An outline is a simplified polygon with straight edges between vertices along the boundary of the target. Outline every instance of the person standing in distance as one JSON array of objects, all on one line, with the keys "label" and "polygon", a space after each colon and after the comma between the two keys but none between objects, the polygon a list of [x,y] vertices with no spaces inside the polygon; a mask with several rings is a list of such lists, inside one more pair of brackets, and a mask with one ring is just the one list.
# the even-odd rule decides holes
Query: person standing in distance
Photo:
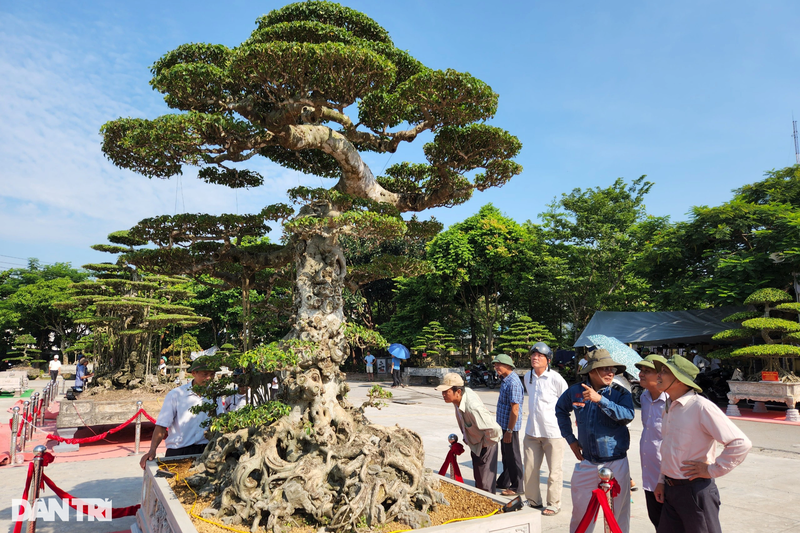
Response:
[{"label": "person standing in distance", "polygon": [[400,371],[401,359],[393,355],[392,358],[392,377],[393,381],[392,388],[397,388],[402,386],[401,381],[401,375]]},{"label": "person standing in distance", "polygon": [[369,381],[374,381],[373,367],[375,360],[375,356],[371,354],[369,350],[367,350],[366,355],[363,360],[366,366],[366,370],[367,376]]},{"label": "person standing in distance", "polygon": [[524,482],[526,498],[530,507],[539,508],[544,505],[540,489],[540,470],[543,458],[547,461],[548,473],[546,506],[541,513],[546,516],[552,516],[560,512],[563,476],[562,467],[564,448],[564,441],[561,435],[555,413],[556,402],[569,386],[561,375],[548,367],[553,352],[545,342],[538,342],[532,346],[529,352],[531,360],[531,370],[524,375],[523,382],[528,394],[528,418],[523,442],[525,478]]},{"label": "person standing in distance", "polygon": [[149,451],[144,454],[140,461],[141,469],[145,468],[147,461],[155,459],[158,447],[166,437],[166,457],[174,456],[199,454],[203,452],[208,441],[200,424],[208,418],[206,413],[194,414],[190,412],[190,408],[207,401],[192,390],[194,385],[205,386],[215,376],[215,369],[209,366],[205,356],[201,356],[193,361],[189,371],[193,379],[184,385],[172,389],[167,394],[156,421]]},{"label": "person standing in distance", "polygon": [[668,397],[665,393],[659,390],[657,381],[658,373],[655,368],[655,361],[663,362],[667,360],[659,355],[649,355],[634,365],[639,369],[639,383],[645,389],[640,398],[643,430],[640,440],[640,454],[642,473],[642,483],[645,493],[648,516],[653,525],[658,528],[662,505],[655,499],[655,491],[659,478],[661,463],[662,419]]},{"label": "person standing in distance", "polygon": [[475,486],[480,489],[494,494],[496,490],[497,466],[498,451],[497,444],[501,437],[502,430],[485,406],[479,396],[473,391],[465,386],[463,379],[459,374],[449,373],[444,376],[441,384],[434,389],[442,393],[443,400],[447,403],[453,404],[457,422],[462,433],[464,440],[471,452],[475,482]]},{"label": "person standing in distance", "polygon": [[523,399],[524,391],[521,381],[514,371],[515,366],[512,358],[505,354],[499,354],[492,361],[495,370],[502,381],[499,393],[496,418],[498,423],[504,431],[503,438],[500,445],[502,454],[503,472],[500,476],[497,483],[498,488],[502,489],[501,494],[505,496],[512,496],[523,492],[523,465],[520,451],[519,432],[521,426],[522,410],[521,406]]},{"label": "person standing in distance", "polygon": [[49,363],[49,370],[51,381],[56,381],[60,371],[62,365],[59,359],[59,355],[55,354],[53,358]]},{"label": "person standing in distance", "polygon": [[[658,388],[669,396],[670,400],[663,418],[661,454],[662,458],[660,479],[655,491],[655,497],[663,506],[657,531],[661,533],[722,533],[719,518],[720,497],[714,478],[727,474],[744,461],[752,445],[747,437],[713,402],[697,394],[703,390],[693,382],[700,370],[682,356],[674,356],[665,362],[654,361],[658,373]],[[717,441],[725,447],[720,455],[716,456]]]},{"label": "person standing in distance", "polygon": [[[622,532],[628,533],[630,520],[630,473],[627,453],[630,443],[630,435],[627,425],[635,418],[632,395],[622,386],[614,382],[614,374],[624,372],[626,366],[614,361],[607,350],[597,349],[587,355],[587,365],[578,373],[584,376],[584,380],[569,387],[556,403],[556,415],[561,433],[579,462],[575,467],[571,480],[571,493],[573,506],[569,533],[575,532],[591,501],[592,491],[598,487],[598,471],[604,467],[610,468],[620,489],[619,493],[613,500],[615,518]],[[570,415],[573,411],[577,420],[578,436],[574,436]],[[592,522],[586,532],[590,533],[595,529]]]}]

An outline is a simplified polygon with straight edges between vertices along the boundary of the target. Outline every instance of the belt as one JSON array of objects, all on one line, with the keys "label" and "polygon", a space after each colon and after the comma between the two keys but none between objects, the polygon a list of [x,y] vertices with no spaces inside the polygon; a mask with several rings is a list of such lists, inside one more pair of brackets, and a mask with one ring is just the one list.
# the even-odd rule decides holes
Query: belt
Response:
[{"label": "belt", "polygon": [[679,486],[688,485],[700,480],[702,478],[697,478],[693,480],[689,479],[676,479],[665,476],[665,483],[670,486]]}]

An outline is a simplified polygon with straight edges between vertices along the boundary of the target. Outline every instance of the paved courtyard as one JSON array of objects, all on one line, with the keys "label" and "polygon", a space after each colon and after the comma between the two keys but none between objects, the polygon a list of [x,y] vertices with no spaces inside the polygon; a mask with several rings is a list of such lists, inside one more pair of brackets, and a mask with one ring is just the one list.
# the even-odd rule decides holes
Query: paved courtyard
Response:
[{"label": "paved courtyard", "polygon": [[[743,464],[728,475],[718,480],[722,501],[721,519],[724,531],[731,533],[764,531],[779,533],[800,531],[800,426],[744,421],[735,421],[753,442],[754,448]],[[385,425],[397,424],[418,431],[425,445],[427,466],[438,471],[448,450],[447,436],[457,430],[452,406],[444,403],[433,387],[412,386],[404,389],[392,389],[395,398],[382,410],[368,409],[367,416],[375,423]],[[115,507],[131,505],[140,502],[142,472],[134,455],[69,463],[57,460],[46,469],[48,474],[60,487],[77,496],[111,498]],[[11,531],[11,498],[20,498],[27,468],[1,467],[0,475],[0,531]],[[109,522],[77,522],[73,512],[68,529],[63,524],[39,523],[36,530],[42,533],[55,533],[63,531],[94,533],[108,533],[127,529],[133,521],[129,517]],[[542,517],[543,531],[567,532],[571,509],[569,481],[575,462],[568,449],[564,459],[564,487],[562,512],[554,517]],[[647,518],[643,491],[633,492],[631,531],[635,533],[654,531]],[[641,424],[638,418],[631,424],[632,448],[629,455],[633,477],[640,482],[640,467],[638,457],[638,441],[641,431]],[[351,383],[350,399],[355,405],[363,402],[370,384],[356,381]],[[477,392],[492,412],[499,391],[480,388]],[[473,481],[469,457],[466,453],[459,458],[464,480]],[[6,423],[6,410],[14,401],[0,398],[1,423]],[[35,386],[44,383],[30,382]]]}]

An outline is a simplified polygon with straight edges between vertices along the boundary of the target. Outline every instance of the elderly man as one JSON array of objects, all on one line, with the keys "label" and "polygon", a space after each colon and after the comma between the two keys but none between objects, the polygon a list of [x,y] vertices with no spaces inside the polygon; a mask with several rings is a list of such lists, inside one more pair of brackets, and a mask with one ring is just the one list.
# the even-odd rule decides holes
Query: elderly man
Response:
[{"label": "elderly man", "polygon": [[62,365],[59,360],[59,355],[55,354],[53,358],[49,363],[49,370],[51,381],[56,381],[60,371]]},{"label": "elderly man", "polygon": [[[661,533],[720,533],[719,511],[720,499],[714,479],[728,473],[744,460],[751,447],[751,441],[714,403],[696,393],[703,391],[693,382],[700,369],[681,356],[675,356],[665,362],[654,361],[658,373],[658,388],[669,396],[670,402],[663,417],[661,453],[662,458],[660,479],[655,491],[655,497],[663,506],[657,531]],[[716,442],[722,443],[724,448],[720,455],[716,456]]]},{"label": "elderly man", "polygon": [[642,471],[642,483],[645,493],[648,516],[653,525],[658,528],[662,505],[655,499],[655,490],[658,483],[661,463],[662,419],[668,397],[665,393],[659,390],[657,381],[658,373],[655,368],[655,361],[663,362],[667,361],[661,355],[649,355],[634,365],[639,369],[639,383],[645,389],[640,397],[641,407],[641,417],[643,429],[640,441],[640,455]]},{"label": "elderly man", "polygon": [[505,354],[499,354],[492,361],[494,368],[501,380],[501,385],[498,399],[496,419],[504,432],[500,447],[502,454],[503,471],[498,480],[497,487],[502,489],[501,494],[505,496],[512,496],[523,492],[523,465],[520,452],[519,431],[521,427],[522,410],[521,406],[523,399],[524,391],[521,381],[514,371],[515,366],[512,358]]},{"label": "elderly man", "polygon": [[546,508],[541,513],[546,516],[552,516],[558,513],[561,509],[563,445],[564,441],[561,435],[555,413],[556,402],[569,386],[560,374],[549,367],[553,352],[545,342],[538,342],[532,346],[529,352],[531,360],[531,369],[522,379],[528,395],[528,418],[523,442],[525,477],[524,481],[526,498],[530,507],[541,508],[543,504],[540,488],[540,469],[544,458],[547,462],[548,472]]},{"label": "elderly man", "polygon": [[[632,396],[625,388],[614,382],[614,374],[624,372],[625,366],[613,360],[608,351],[600,349],[587,354],[587,365],[578,373],[584,376],[584,380],[569,387],[556,403],[556,415],[561,433],[579,462],[575,467],[571,480],[571,491],[573,507],[570,525],[570,533],[575,532],[591,501],[592,491],[598,487],[599,478],[598,471],[604,467],[610,468],[619,486],[619,493],[613,500],[615,518],[623,533],[628,533],[630,518],[630,471],[627,457],[630,441],[629,431],[627,425],[633,420],[634,412]],[[578,437],[574,436],[570,415],[573,411],[577,419]],[[590,523],[587,533],[593,531],[595,523]]]},{"label": "elderly man", "polygon": [[464,441],[470,449],[471,453],[476,487],[491,493],[496,492],[497,460],[497,443],[501,437],[502,431],[499,425],[494,421],[492,416],[476,393],[465,386],[462,377],[455,373],[448,373],[444,377],[441,385],[437,386],[435,390],[440,391],[445,402],[454,405],[457,422],[462,433]]},{"label": "elderly man", "polygon": [[189,369],[193,379],[189,382],[168,392],[156,421],[149,451],[144,454],[140,461],[140,465],[144,470],[147,461],[152,460],[156,457],[157,449],[166,436],[166,457],[174,456],[199,454],[203,452],[208,441],[205,437],[201,423],[208,418],[206,413],[194,414],[190,412],[190,408],[207,401],[192,390],[194,385],[205,386],[215,376],[215,369],[210,367],[205,356],[201,356],[194,360]]}]

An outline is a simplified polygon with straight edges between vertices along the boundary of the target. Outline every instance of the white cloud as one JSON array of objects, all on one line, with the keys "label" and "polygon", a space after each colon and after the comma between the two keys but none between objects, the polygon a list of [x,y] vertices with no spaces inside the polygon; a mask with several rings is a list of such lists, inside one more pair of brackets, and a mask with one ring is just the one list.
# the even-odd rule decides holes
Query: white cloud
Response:
[{"label": "white cloud", "polygon": [[[267,183],[258,189],[237,191],[200,182],[191,168],[180,179],[152,180],[118,168],[105,159],[101,151],[99,130],[102,124],[119,116],[153,117],[167,108],[158,105],[158,96],[130,86],[147,87],[147,72],[140,63],[132,62],[129,51],[104,48],[102,38],[91,54],[84,53],[89,47],[72,31],[20,20],[11,15],[0,13],[0,91],[0,230],[0,239],[7,243],[57,244],[81,248],[104,241],[109,232],[130,227],[143,218],[172,213],[177,212],[246,213],[257,211],[265,205],[286,200],[286,189],[301,183],[319,183],[319,178],[299,174],[268,163],[259,164]],[[118,28],[107,27],[97,30],[106,35],[112,35]],[[10,28],[23,28],[24,33],[12,33]]]}]

